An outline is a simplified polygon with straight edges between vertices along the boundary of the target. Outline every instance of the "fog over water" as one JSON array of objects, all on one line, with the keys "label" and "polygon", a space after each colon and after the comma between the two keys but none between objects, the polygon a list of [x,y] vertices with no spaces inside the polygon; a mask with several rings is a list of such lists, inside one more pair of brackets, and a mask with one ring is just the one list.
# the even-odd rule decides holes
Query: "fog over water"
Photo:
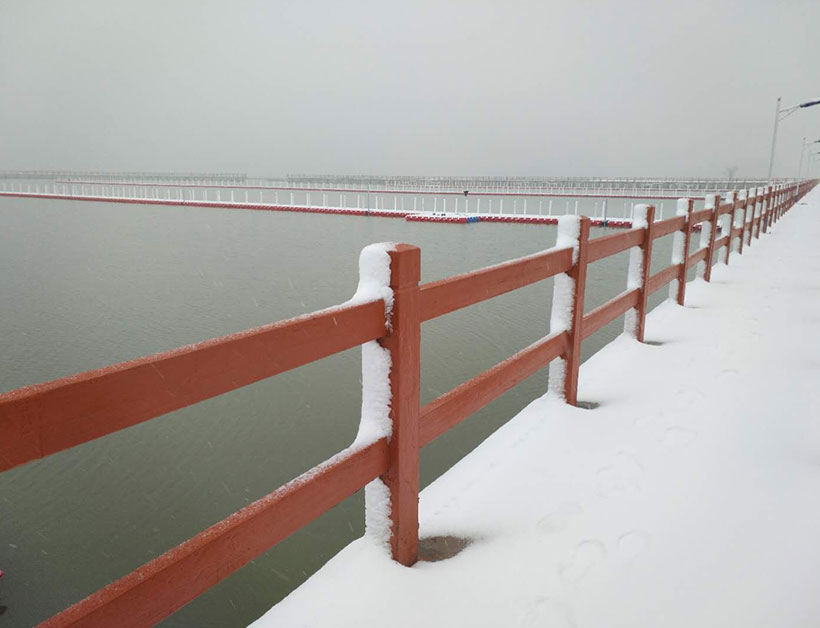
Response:
[{"label": "fog over water", "polygon": [[[766,175],[776,97],[789,105],[820,97],[818,1],[585,2],[558,0],[550,2],[223,2],[138,2],[6,0],[0,4],[0,77],[4,95],[0,111],[0,169],[27,168],[122,170],[228,171],[270,176],[301,172],[408,174],[721,176],[734,165],[739,176]],[[775,175],[796,176],[801,137],[820,136],[819,107],[797,113],[782,124]]]}]

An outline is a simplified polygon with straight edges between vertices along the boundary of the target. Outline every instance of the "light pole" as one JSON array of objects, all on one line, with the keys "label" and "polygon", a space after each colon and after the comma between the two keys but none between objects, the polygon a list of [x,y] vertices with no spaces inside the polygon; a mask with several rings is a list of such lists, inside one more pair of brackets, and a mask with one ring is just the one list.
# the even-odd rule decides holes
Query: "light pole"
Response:
[{"label": "light pole", "polygon": [[801,152],[799,165],[797,178],[798,184],[801,178],[802,172],[802,167],[804,155],[808,146],[812,145],[810,144],[820,143],[820,140],[810,141],[812,142],[807,142],[804,136],[801,146]]},{"label": "light pole", "polygon": [[776,112],[770,155],[770,161],[768,175],[768,181],[771,183],[778,126],[779,122],[787,117],[797,110],[814,106],[820,104],[820,100],[809,101],[790,107],[783,109],[780,108],[781,98],[777,97]]}]

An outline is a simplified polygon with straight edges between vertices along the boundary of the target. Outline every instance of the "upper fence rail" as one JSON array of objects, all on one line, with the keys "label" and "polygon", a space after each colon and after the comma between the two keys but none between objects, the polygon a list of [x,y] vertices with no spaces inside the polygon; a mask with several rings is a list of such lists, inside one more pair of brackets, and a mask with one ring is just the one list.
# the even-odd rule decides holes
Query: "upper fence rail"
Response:
[{"label": "upper fence rail", "polygon": [[[558,225],[566,246],[419,286],[420,250],[403,244],[389,252],[393,304],[388,316],[384,300],[345,304],[300,317],[0,395],[0,471],[11,468],[376,339],[392,355],[390,372],[392,437],[354,445],[41,624],[48,627],[152,626],[378,476],[389,487],[391,505],[391,550],[395,559],[408,566],[416,561],[418,534],[418,450],[540,369],[560,358],[564,367],[551,373],[550,388],[576,404],[581,341],[626,313],[625,331],[643,342],[648,295],[671,283],[670,297],[684,304],[687,269],[700,263],[699,274],[709,282],[713,264],[722,249],[727,264],[736,238],[740,254],[818,182],[814,181],[730,193],[722,205],[719,196],[707,200],[707,207],[694,213],[692,199],[679,201],[678,216],[654,222],[654,206],[641,206],[643,226],[590,240],[588,217]],[[557,276],[552,319],[563,320],[550,334],[422,407],[419,403],[419,358],[421,323],[545,279]],[[627,250],[636,257],[625,292],[584,314],[586,265]],[[654,240],[675,233],[672,264],[653,275],[648,274]],[[701,224],[699,244],[693,252],[692,232]],[[560,310],[569,304],[570,316]]]}]

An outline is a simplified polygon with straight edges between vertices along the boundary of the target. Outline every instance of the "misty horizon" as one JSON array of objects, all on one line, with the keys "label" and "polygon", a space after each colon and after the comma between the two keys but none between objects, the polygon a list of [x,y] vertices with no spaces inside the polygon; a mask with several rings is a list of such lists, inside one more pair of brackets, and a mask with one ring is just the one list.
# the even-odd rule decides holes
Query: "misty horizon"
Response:
[{"label": "misty horizon", "polygon": [[[290,173],[376,173],[384,175],[724,177],[733,167],[740,178],[766,177],[776,97],[787,106],[820,96],[820,82],[811,61],[820,58],[820,41],[812,32],[820,17],[818,3],[733,2],[660,4],[626,3],[420,3],[398,7],[369,2],[304,4],[239,2],[113,5],[97,0],[76,3],[6,2],[0,9],[0,78],[6,89],[0,112],[0,170],[35,169],[122,171],[242,172],[254,176],[284,176]],[[820,107],[796,114],[781,124],[774,175],[796,177],[802,137],[820,138]]]}]

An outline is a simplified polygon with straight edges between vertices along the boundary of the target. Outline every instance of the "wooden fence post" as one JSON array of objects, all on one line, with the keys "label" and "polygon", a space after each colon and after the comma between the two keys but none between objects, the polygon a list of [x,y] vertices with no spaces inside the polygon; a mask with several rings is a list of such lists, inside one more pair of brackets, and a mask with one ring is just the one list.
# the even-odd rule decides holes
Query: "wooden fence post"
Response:
[{"label": "wooden fence post", "polygon": [[419,438],[420,370],[420,321],[419,306],[420,248],[399,243],[390,253],[390,286],[393,292],[393,302],[390,333],[378,342],[390,352],[391,364],[390,376],[392,433],[389,444],[389,462],[387,471],[381,478],[390,491],[391,519],[391,549],[394,560],[408,567],[416,562],[418,551]]},{"label": "wooden fence post", "polygon": [[746,228],[749,204],[751,199],[748,190],[742,190],[741,193],[745,195],[743,198],[743,204],[741,205],[742,213],[740,217],[741,221],[741,230],[739,236],[739,248],[738,253],[742,255],[745,241]]},{"label": "wooden fence post", "polygon": [[683,242],[682,259],[680,262],[680,268],[678,272],[678,281],[676,299],[678,304],[684,306],[687,274],[687,263],[689,255],[692,229],[691,217],[694,202],[691,198],[687,200],[686,213],[686,222],[683,231]]},{"label": "wooden fence post", "polygon": [[573,291],[572,310],[568,332],[570,337],[568,350],[565,356],[564,395],[566,402],[571,405],[577,405],[577,395],[579,371],[581,356],[582,332],[582,324],[584,312],[585,292],[588,253],[587,246],[589,238],[590,220],[587,216],[580,217],[577,258],[575,264],[568,274],[574,285]]},{"label": "wooden fence post", "polygon": [[708,249],[706,261],[706,266],[704,270],[704,280],[710,283],[717,230],[719,224],[718,213],[721,202],[721,195],[717,193],[714,197],[714,207],[712,216],[709,222],[711,231],[708,245]]},{"label": "wooden fence post", "polygon": [[757,192],[757,188],[751,188],[747,197],[747,206],[750,210],[748,224],[748,233],[745,237],[746,239],[745,246],[751,247],[754,231],[755,216],[757,209],[757,203],[758,199]]},{"label": "wooden fence post", "polygon": [[732,246],[732,231],[734,228],[737,204],[737,191],[735,190],[729,192],[727,200],[732,203],[732,210],[727,214],[728,232],[728,241],[726,247],[725,264],[728,265]]},{"label": "wooden fence post", "polygon": [[758,216],[753,219],[754,238],[759,240],[761,232],[765,199],[765,188],[758,187],[757,190],[757,203],[759,207]]},{"label": "wooden fence post", "polygon": [[639,292],[638,303],[634,309],[627,312],[624,323],[624,328],[626,333],[634,336],[638,341],[643,342],[648,295],[647,287],[650,274],[652,245],[652,238],[654,227],[655,205],[638,205],[633,225],[639,218],[638,212],[644,212],[642,217],[645,221],[643,242],[640,247],[635,247],[630,250],[629,271],[627,282],[627,290],[633,290],[637,288]]},{"label": "wooden fence post", "polygon": [[761,228],[764,235],[767,231],[768,227],[768,221],[771,209],[771,202],[772,190],[771,186],[766,186],[764,193],[764,198],[761,213]]}]

